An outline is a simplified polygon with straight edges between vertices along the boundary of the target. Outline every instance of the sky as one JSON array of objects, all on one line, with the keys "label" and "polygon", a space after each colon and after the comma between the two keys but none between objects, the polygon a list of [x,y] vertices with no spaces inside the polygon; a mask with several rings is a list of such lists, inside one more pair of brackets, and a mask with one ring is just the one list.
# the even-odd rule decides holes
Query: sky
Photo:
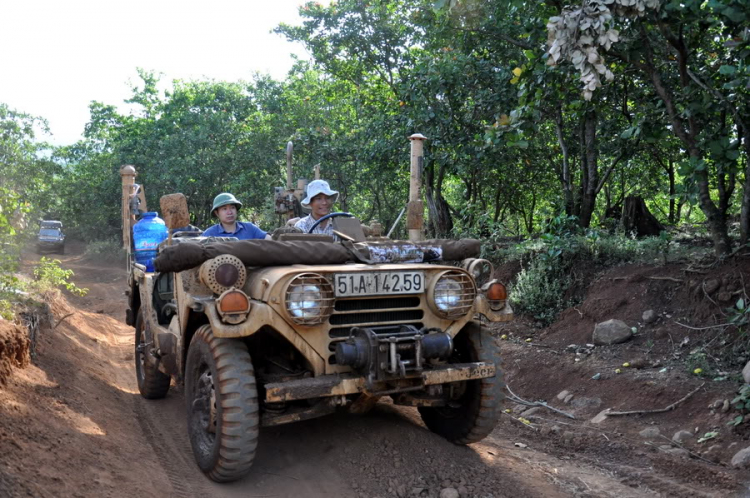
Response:
[{"label": "sky", "polygon": [[1,0],[0,7],[0,101],[15,110],[47,119],[53,136],[37,137],[58,145],[71,144],[80,139],[89,117],[88,106],[92,100],[118,106],[125,113],[128,107],[122,102],[131,95],[131,85],[139,82],[137,68],[163,73],[162,80],[169,88],[173,79],[189,80],[208,79],[227,81],[250,80],[256,71],[283,80],[293,63],[292,53],[301,58],[308,58],[302,44],[289,42],[281,35],[269,32],[280,23],[301,25],[297,10],[306,0],[127,0]]}]

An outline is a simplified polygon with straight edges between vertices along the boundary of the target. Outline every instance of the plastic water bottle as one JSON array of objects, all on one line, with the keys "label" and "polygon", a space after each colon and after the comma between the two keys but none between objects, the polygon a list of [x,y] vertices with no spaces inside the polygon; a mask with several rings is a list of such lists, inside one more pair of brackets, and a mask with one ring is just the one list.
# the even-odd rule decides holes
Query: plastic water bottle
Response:
[{"label": "plastic water bottle", "polygon": [[168,234],[167,228],[163,220],[158,217],[158,212],[147,212],[143,214],[142,219],[133,226],[133,232],[135,251],[135,258],[136,262],[145,265],[148,272],[154,272],[153,261],[157,254],[158,245],[167,238]]}]

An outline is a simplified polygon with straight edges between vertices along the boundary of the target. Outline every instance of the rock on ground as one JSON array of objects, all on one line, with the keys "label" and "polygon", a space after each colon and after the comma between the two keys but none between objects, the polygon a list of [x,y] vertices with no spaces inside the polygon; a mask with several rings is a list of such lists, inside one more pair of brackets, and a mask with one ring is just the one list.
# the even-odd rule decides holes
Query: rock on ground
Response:
[{"label": "rock on ground", "polygon": [[745,468],[750,466],[750,446],[738,452],[732,457],[731,464],[733,467],[740,468]]},{"label": "rock on ground", "polygon": [[750,361],[748,361],[748,362],[745,366],[742,371],[742,373],[745,383],[746,383],[750,384]]},{"label": "rock on ground", "polygon": [[663,450],[663,451],[668,454],[684,458],[689,458],[690,454],[688,450],[681,448],[670,448],[668,449]]},{"label": "rock on ground", "polygon": [[628,341],[632,336],[632,330],[623,320],[611,319],[610,320],[596,324],[593,334],[593,340],[594,344],[603,345],[609,345],[621,343]]},{"label": "rock on ground", "polygon": [[661,434],[659,428],[655,427],[648,427],[639,432],[639,434],[643,437],[648,439],[652,439],[657,437]]},{"label": "rock on ground", "polygon": [[459,491],[454,488],[445,488],[441,490],[440,494],[440,498],[459,498]]},{"label": "rock on ground", "polygon": [[672,440],[677,443],[682,444],[692,439],[694,435],[692,432],[685,430],[680,430],[673,435]]}]

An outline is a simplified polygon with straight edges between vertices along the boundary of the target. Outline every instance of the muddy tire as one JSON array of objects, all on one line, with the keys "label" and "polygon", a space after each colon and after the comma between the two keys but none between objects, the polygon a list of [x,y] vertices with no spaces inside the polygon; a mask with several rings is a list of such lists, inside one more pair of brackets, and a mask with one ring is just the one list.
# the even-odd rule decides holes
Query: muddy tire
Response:
[{"label": "muddy tire", "polygon": [[[477,325],[470,324],[454,338],[454,353],[450,360],[451,363],[461,363],[481,361],[495,363],[496,369],[495,377],[467,381],[456,384],[453,396],[446,407],[420,407],[418,410],[424,422],[430,430],[457,444],[467,444],[480,441],[493,431],[501,414],[501,405],[504,398],[503,390],[504,386],[500,369],[500,358],[498,349],[494,339]],[[445,384],[444,388],[448,393],[450,384]]]},{"label": "muddy tire", "polygon": [[135,326],[135,368],[137,381],[139,390],[142,396],[147,399],[160,399],[166,396],[170,386],[171,377],[158,370],[155,359],[149,353],[151,346],[142,347],[141,345],[152,341],[147,335],[141,309],[137,315]]},{"label": "muddy tire", "polygon": [[214,337],[209,325],[203,325],[193,336],[187,355],[185,379],[185,394],[189,436],[196,461],[200,469],[211,479],[218,482],[234,481],[246,475],[254,461],[259,431],[259,408],[254,371],[250,355],[245,345],[239,340]]}]

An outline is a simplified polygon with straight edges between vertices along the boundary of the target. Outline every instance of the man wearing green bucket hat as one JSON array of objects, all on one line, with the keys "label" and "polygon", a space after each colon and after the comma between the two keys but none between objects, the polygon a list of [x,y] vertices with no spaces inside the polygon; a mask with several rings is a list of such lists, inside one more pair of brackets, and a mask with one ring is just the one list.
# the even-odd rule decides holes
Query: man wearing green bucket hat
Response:
[{"label": "man wearing green bucket hat", "polygon": [[206,237],[210,236],[221,237],[234,237],[241,240],[258,239],[271,239],[270,235],[265,232],[252,223],[239,221],[237,219],[238,211],[242,207],[242,203],[236,199],[234,195],[230,193],[221,193],[214,198],[212,209],[212,215],[218,218],[219,223],[210,227],[203,232],[202,236]]}]

